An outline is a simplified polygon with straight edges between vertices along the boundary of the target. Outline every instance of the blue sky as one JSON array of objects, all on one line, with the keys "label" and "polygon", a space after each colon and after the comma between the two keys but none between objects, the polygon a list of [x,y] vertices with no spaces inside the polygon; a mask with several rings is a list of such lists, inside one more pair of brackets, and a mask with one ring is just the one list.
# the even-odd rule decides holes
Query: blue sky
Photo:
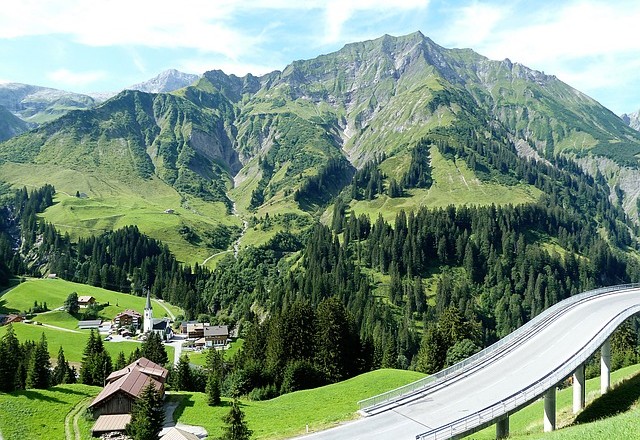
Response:
[{"label": "blue sky", "polygon": [[215,68],[239,75],[247,73],[261,74],[283,68],[293,60],[311,58],[337,50],[347,43],[376,38],[384,34],[403,35],[419,31],[444,47],[468,47],[492,59],[510,59],[559,78],[596,99],[618,114],[638,110],[640,106],[640,38],[640,2],[636,0],[602,1],[598,0],[473,1],[405,0],[173,0],[4,0],[0,20],[0,81],[27,83],[86,93],[115,91],[150,78],[169,67],[196,74]]}]

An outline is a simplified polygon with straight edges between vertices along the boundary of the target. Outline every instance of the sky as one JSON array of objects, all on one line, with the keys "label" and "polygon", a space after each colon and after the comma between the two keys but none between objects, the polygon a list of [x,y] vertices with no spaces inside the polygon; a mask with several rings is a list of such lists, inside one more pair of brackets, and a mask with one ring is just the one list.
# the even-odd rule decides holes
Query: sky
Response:
[{"label": "sky", "polygon": [[492,59],[501,60],[505,58],[557,77],[594,98],[617,114],[640,110],[640,1],[636,0],[503,0],[181,0],[4,0],[0,17],[0,82],[20,82],[82,93],[119,91],[127,86],[150,79],[168,68],[200,74],[208,70],[218,69],[241,76],[247,73],[258,75],[285,68],[291,61],[311,58],[338,50],[347,43],[377,38],[385,34],[398,36],[420,31],[443,47],[470,48]]}]

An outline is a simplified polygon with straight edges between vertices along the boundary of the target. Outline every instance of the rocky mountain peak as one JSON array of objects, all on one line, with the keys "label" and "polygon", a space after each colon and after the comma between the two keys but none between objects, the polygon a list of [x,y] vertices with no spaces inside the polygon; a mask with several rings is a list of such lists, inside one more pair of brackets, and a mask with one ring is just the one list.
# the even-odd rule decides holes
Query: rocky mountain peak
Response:
[{"label": "rocky mountain peak", "polygon": [[175,69],[170,69],[165,71],[164,71],[155,77],[147,81],[129,86],[127,89],[141,91],[151,93],[168,93],[187,86],[195,82],[200,76],[198,75],[181,72]]}]

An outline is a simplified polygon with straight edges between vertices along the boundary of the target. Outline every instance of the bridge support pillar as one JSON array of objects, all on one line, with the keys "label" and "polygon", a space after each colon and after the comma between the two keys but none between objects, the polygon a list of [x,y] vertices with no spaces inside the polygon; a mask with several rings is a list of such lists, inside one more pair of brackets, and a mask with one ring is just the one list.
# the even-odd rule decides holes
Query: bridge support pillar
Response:
[{"label": "bridge support pillar", "polygon": [[509,417],[508,415],[503,418],[498,420],[496,423],[496,439],[501,440],[501,439],[505,439],[509,437]]},{"label": "bridge support pillar", "polygon": [[550,432],[555,430],[556,426],[556,387],[555,385],[544,393],[544,432]]},{"label": "bridge support pillar", "polygon": [[606,394],[610,387],[610,377],[611,355],[611,349],[610,338],[608,338],[603,344],[601,348],[601,394]]},{"label": "bridge support pillar", "polygon": [[585,407],[585,365],[583,364],[578,366],[573,375],[573,413],[576,414]]}]

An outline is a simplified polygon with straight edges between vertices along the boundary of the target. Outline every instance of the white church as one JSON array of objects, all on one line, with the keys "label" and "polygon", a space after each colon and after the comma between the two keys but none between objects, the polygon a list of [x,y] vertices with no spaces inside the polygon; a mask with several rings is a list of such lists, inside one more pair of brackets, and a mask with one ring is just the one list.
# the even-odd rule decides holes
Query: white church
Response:
[{"label": "white church", "polygon": [[158,334],[164,341],[171,339],[173,336],[173,332],[170,319],[165,317],[163,318],[153,318],[153,313],[150,296],[150,291],[147,290],[146,302],[143,317],[143,334],[149,334],[152,332]]}]

